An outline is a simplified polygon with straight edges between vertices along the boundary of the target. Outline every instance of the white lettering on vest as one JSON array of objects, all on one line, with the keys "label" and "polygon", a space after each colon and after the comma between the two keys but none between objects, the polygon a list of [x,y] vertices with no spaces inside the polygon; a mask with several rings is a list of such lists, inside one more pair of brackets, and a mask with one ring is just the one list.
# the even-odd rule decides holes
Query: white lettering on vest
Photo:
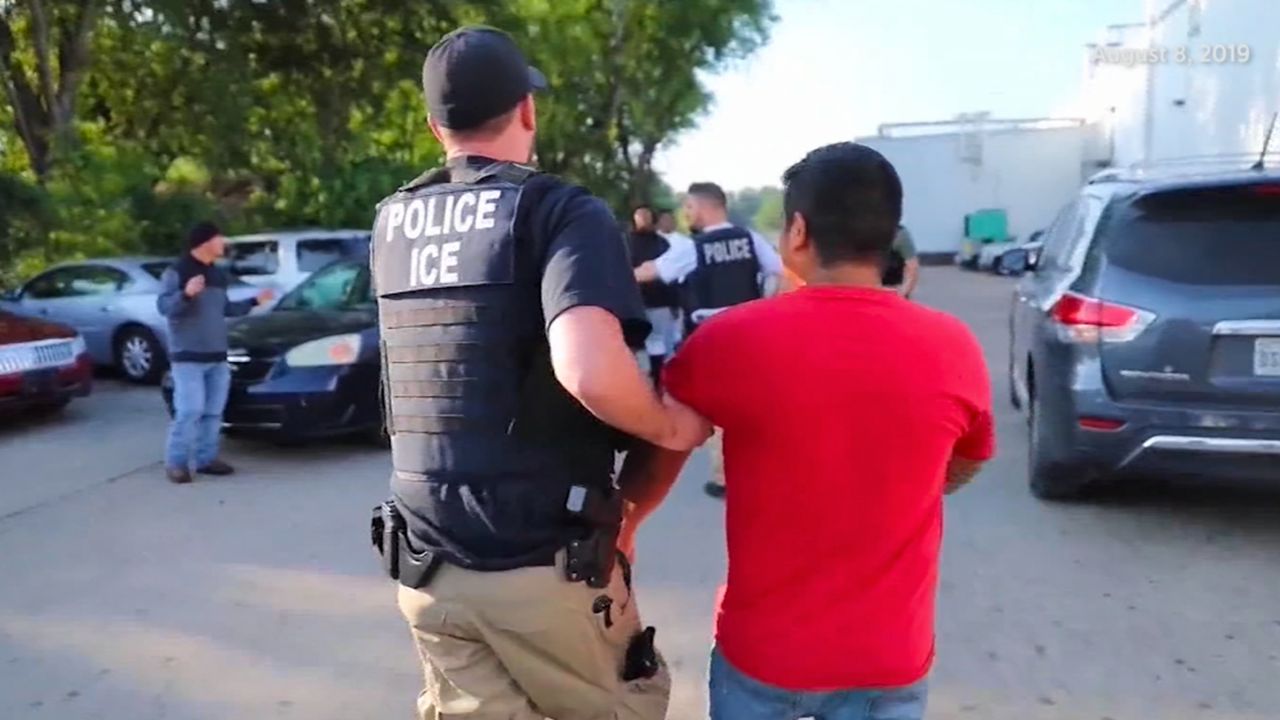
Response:
[{"label": "white lettering on vest", "polygon": [[445,199],[443,218],[443,234],[449,234],[452,232],[454,203],[457,197],[453,195],[448,195]]},{"label": "white lettering on vest", "polygon": [[438,284],[451,284],[459,282],[458,265],[458,256],[461,246],[461,241],[450,241],[442,245],[430,244],[412,248],[409,266],[410,274],[410,286],[430,286]]},{"label": "white lettering on vest", "polygon": [[[476,219],[474,209],[476,202],[475,194],[468,192],[458,198],[455,204],[454,211],[454,220],[453,225],[455,231],[461,233],[468,232],[472,227]],[[472,211],[468,212],[464,209],[470,206],[472,207]]]},{"label": "white lettering on vest", "polygon": [[434,285],[438,276],[438,270],[435,266],[431,264],[431,260],[439,258],[439,246],[432,244],[422,247],[418,264],[419,281],[424,285]]},{"label": "white lettering on vest", "polygon": [[495,227],[498,202],[502,195],[502,190],[485,190],[477,192],[466,192],[454,195],[436,196],[390,205],[386,210],[386,240],[391,241],[398,229],[404,239],[411,240],[426,237],[464,233],[474,230],[485,230]]},{"label": "white lettering on vest", "polygon": [[740,239],[716,241],[703,244],[703,254],[704,262],[715,264],[725,263],[752,259],[752,238],[740,238]]},{"label": "white lettering on vest", "polygon": [[406,238],[411,239],[417,239],[422,233],[424,224],[428,212],[428,208],[421,199],[416,199],[409,203],[404,219],[403,233]]},{"label": "white lettering on vest", "polygon": [[427,220],[426,229],[426,237],[432,237],[439,235],[442,231],[440,222],[436,214],[436,207],[438,198],[433,196],[428,199],[426,216]]},{"label": "white lettering on vest", "polygon": [[475,222],[474,226],[476,230],[492,229],[496,225],[494,217],[497,209],[497,200],[503,195],[501,190],[484,190],[479,193],[478,205],[475,216]]},{"label": "white lettering on vest", "polygon": [[456,283],[460,280],[457,272],[458,260],[458,253],[462,243],[458,241],[452,241],[444,244],[441,249],[441,254],[439,266],[439,278],[442,283]]},{"label": "white lettering on vest", "polygon": [[387,210],[387,214],[385,236],[385,240],[390,242],[394,234],[394,230],[403,223],[405,217],[406,209],[404,203],[396,203],[389,206]]}]

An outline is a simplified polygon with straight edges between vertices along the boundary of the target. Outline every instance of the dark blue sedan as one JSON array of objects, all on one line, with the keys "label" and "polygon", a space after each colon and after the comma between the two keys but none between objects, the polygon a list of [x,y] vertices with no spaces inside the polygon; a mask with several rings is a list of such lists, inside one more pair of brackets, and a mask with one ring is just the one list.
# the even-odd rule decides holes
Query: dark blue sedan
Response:
[{"label": "dark blue sedan", "polygon": [[[231,325],[229,361],[232,371],[232,387],[224,415],[225,429],[288,439],[306,439],[359,433],[380,441],[384,437],[379,386],[380,364],[376,306],[366,260],[338,261],[318,271],[281,299],[271,312],[238,320]],[[172,382],[167,375],[162,385],[166,404],[172,410]]]}]

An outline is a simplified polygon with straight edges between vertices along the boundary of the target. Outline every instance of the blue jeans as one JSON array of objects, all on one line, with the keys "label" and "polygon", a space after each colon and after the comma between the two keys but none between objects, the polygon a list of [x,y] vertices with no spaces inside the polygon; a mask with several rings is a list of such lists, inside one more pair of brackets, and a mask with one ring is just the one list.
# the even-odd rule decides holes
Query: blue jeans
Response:
[{"label": "blue jeans", "polygon": [[172,468],[204,468],[218,457],[222,418],[230,388],[230,369],[226,362],[210,363],[175,362],[172,366],[174,416],[170,426],[165,455],[166,466]]},{"label": "blue jeans", "polygon": [[797,720],[811,717],[817,720],[921,720],[924,716],[927,694],[927,682],[923,680],[909,687],[881,690],[854,690],[823,692],[790,691],[768,685],[750,678],[735,668],[717,650],[712,653],[710,673],[710,720]]}]

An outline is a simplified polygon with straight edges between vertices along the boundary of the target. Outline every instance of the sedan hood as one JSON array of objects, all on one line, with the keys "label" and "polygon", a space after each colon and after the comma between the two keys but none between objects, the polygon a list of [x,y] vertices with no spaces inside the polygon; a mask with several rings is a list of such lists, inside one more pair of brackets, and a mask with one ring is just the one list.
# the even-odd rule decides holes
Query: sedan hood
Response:
[{"label": "sedan hood", "polygon": [[360,332],[373,328],[377,323],[376,311],[372,309],[341,312],[328,312],[297,310],[279,310],[238,320],[231,325],[229,335],[231,349],[244,349],[253,354],[279,355],[298,345],[308,341],[339,334]]},{"label": "sedan hood", "polygon": [[76,333],[72,328],[60,324],[23,316],[0,310],[0,345],[5,345],[45,340],[71,338],[75,337]]}]

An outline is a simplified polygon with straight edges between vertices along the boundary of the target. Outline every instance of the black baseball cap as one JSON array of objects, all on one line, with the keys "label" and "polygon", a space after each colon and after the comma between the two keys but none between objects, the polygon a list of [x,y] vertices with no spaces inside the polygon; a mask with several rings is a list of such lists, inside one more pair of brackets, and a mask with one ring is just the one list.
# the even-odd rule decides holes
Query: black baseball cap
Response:
[{"label": "black baseball cap", "polygon": [[203,221],[192,227],[188,232],[186,240],[188,249],[193,250],[211,240],[215,237],[222,234],[221,230],[216,224],[207,221]]},{"label": "black baseball cap", "polygon": [[548,87],[545,76],[529,64],[523,53],[510,35],[498,29],[480,26],[468,26],[452,31],[431,48],[424,63],[423,76],[424,97],[428,112],[444,128],[461,131],[473,129],[511,110],[529,93]]}]

